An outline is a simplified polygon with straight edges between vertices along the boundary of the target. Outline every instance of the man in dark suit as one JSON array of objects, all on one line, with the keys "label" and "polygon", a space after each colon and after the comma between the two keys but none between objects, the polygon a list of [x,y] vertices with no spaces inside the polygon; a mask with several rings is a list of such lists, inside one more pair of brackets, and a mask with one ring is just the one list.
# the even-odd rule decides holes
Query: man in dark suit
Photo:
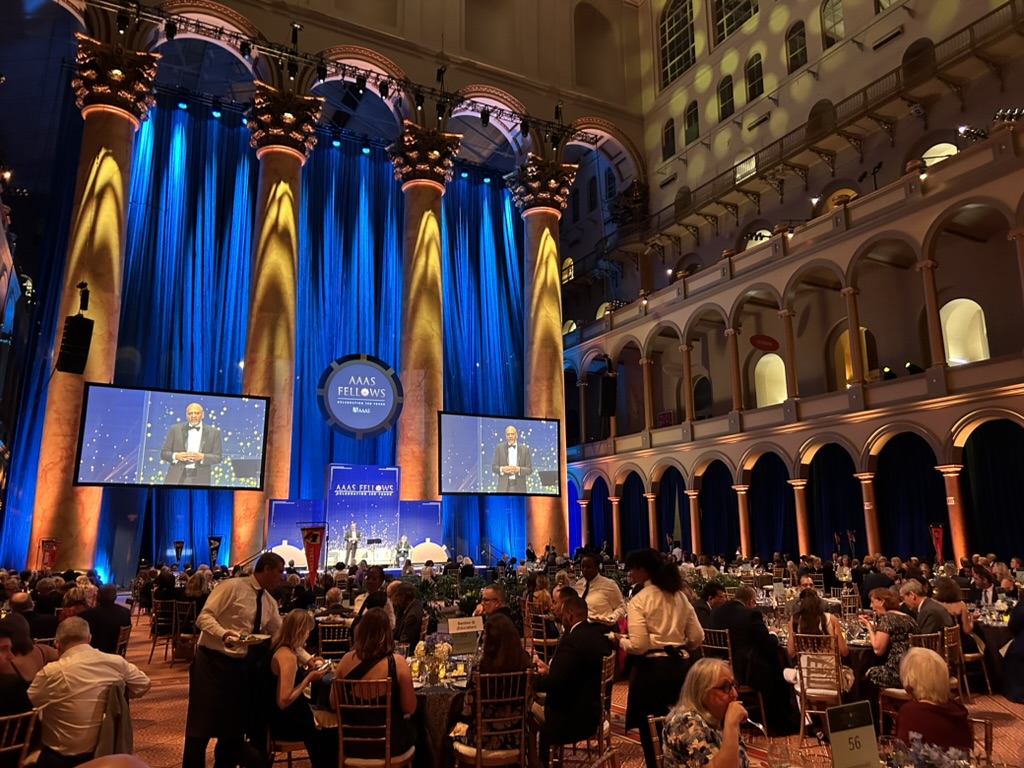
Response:
[{"label": "man in dark suit", "polygon": [[164,484],[207,486],[211,485],[211,466],[222,462],[222,442],[220,429],[203,423],[204,411],[199,403],[191,403],[186,410],[187,423],[174,425],[169,429],[161,454],[162,460],[170,463],[164,480]]},{"label": "man in dark suit", "polygon": [[861,586],[862,607],[866,609],[870,608],[870,592],[877,588],[891,588],[895,582],[893,578],[894,572],[887,568],[884,570],[872,570],[864,574]]},{"label": "man in dark suit", "polygon": [[505,430],[506,442],[500,444],[496,447],[492,464],[493,473],[500,476],[497,489],[497,493],[522,493],[526,491],[526,477],[533,472],[530,449],[517,439],[518,434],[516,428],[510,425]]},{"label": "man in dark suit", "polygon": [[416,590],[414,584],[403,581],[397,583],[390,597],[395,614],[396,620],[394,632],[394,642],[399,643],[407,643],[412,650],[421,639],[421,631],[424,612],[424,607],[422,601],[416,598]]},{"label": "man in dark suit", "polygon": [[106,585],[98,589],[96,606],[81,612],[80,617],[88,622],[92,638],[91,645],[95,648],[105,653],[116,653],[120,630],[124,627],[131,625],[131,613],[129,609],[116,604],[117,590],[116,585]]},{"label": "man in dark suit", "polygon": [[900,588],[900,594],[904,604],[916,614],[919,632],[923,634],[942,633],[946,627],[954,626],[956,622],[951,613],[942,605],[927,597],[923,586],[919,581],[911,579],[903,583]]},{"label": "man in dark suit", "polygon": [[708,582],[702,590],[700,595],[700,599],[693,604],[693,607],[699,622],[702,627],[708,626],[711,616],[713,610],[726,602],[727,594],[724,587],[720,584],[713,582]]},{"label": "man in dark suit", "polygon": [[991,572],[983,565],[975,564],[972,568],[971,578],[972,582],[968,595],[967,601],[980,606],[994,604],[998,598],[996,594],[995,580]]},{"label": "man in dark suit", "polygon": [[766,724],[773,735],[788,735],[797,731],[799,719],[794,704],[792,686],[786,682],[780,657],[778,640],[769,633],[761,613],[756,610],[756,594],[752,587],[743,585],[737,588],[734,599],[726,602],[712,611],[708,626],[713,629],[728,630],[730,638],[733,658],[733,670],[738,684],[749,686],[761,692],[764,703]]},{"label": "man in dark suit", "polygon": [[533,704],[533,712],[541,727],[540,756],[542,764],[547,765],[549,744],[569,744],[594,736],[601,724],[600,693],[603,658],[609,651],[609,646],[600,626],[587,622],[588,613],[587,602],[577,595],[573,594],[559,599],[559,616],[565,630],[549,665],[535,657],[538,674],[536,689],[547,692],[543,708],[538,704]]},{"label": "man in dark suit", "polygon": [[33,640],[55,637],[58,623],[57,617],[53,614],[49,614],[36,612],[34,604],[29,594],[25,592],[18,592],[11,597],[9,604],[12,612],[20,614],[29,624],[30,635]]}]

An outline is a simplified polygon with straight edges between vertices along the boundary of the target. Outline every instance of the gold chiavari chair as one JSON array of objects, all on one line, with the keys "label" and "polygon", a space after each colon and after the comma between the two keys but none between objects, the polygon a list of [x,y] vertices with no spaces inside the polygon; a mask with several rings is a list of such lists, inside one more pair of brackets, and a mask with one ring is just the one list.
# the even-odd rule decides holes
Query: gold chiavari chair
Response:
[{"label": "gold chiavari chair", "polygon": [[167,661],[167,653],[175,638],[175,600],[158,600],[154,599],[151,617],[151,631],[152,645],[148,663],[152,663],[153,654],[158,643],[164,643],[164,661]]},{"label": "gold chiavari chair", "polygon": [[318,637],[318,655],[324,659],[339,659],[348,652],[350,643],[350,627],[340,622],[320,622]]},{"label": "gold chiavari chair", "polygon": [[[334,679],[332,691],[338,723],[338,768],[399,768],[410,765],[415,755],[415,745],[400,755],[391,755],[392,705],[392,686],[390,678],[360,680]],[[380,757],[357,757],[368,752]]]},{"label": "gold chiavari chair", "polygon": [[661,737],[666,717],[649,715],[647,719],[652,741],[654,755],[657,768],[663,768],[663,755]]},{"label": "gold chiavari chair", "polygon": [[125,658],[132,631],[131,625],[120,628],[116,649],[116,653]]},{"label": "gold chiavari chair", "polygon": [[[4,717],[0,717],[0,762],[13,765],[19,768],[24,765],[32,741],[32,737],[39,714],[38,710],[33,709],[28,712]],[[7,759],[8,756],[12,758],[9,764]]]},{"label": "gold chiavari chair", "polygon": [[[728,630],[704,629],[705,635],[703,646],[705,656],[710,656],[725,659],[734,670],[730,636]],[[747,685],[737,684],[737,692],[740,699],[748,709],[756,709],[759,721],[764,721],[765,709],[762,694],[758,690]]]},{"label": "gold chiavari chair", "polygon": [[[475,698],[473,715],[475,722],[476,744],[467,744],[457,741],[453,742],[457,766],[472,766],[479,768],[494,766],[526,766],[527,739],[526,728],[532,684],[532,670],[520,672],[475,675]],[[513,742],[517,747],[490,749],[487,744]]]}]

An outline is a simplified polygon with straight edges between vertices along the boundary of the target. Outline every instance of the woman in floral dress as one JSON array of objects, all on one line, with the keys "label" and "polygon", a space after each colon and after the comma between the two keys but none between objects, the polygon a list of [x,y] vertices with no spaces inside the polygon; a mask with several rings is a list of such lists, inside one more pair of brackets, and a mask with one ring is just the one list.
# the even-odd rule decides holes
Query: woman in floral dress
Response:
[{"label": "woman in floral dress", "polygon": [[747,718],[747,712],[738,700],[735,680],[731,667],[722,659],[704,658],[697,661],[688,672],[679,701],[666,718],[662,737],[664,768],[698,768],[710,764],[717,768],[749,768],[745,747],[740,737],[740,726]]},{"label": "woman in floral dress", "polygon": [[899,672],[902,659],[909,647],[909,636],[917,631],[917,623],[913,618],[899,611],[899,598],[887,588],[876,588],[869,593],[871,607],[878,615],[877,623],[872,621],[866,616],[861,616],[860,621],[867,627],[871,643],[876,656],[885,657],[883,664],[869,668],[866,673],[867,678],[879,688],[898,688],[902,685]]}]

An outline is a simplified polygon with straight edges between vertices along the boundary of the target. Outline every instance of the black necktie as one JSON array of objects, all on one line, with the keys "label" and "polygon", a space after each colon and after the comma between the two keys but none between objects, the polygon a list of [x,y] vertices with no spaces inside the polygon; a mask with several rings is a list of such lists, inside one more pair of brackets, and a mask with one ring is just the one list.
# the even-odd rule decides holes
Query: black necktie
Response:
[{"label": "black necktie", "polygon": [[261,632],[262,616],[262,597],[264,593],[264,589],[257,589],[256,596],[256,610],[253,625],[253,634],[258,634]]},{"label": "black necktie", "polygon": [[583,590],[582,598],[585,600],[587,596],[589,591],[590,583],[586,581],[584,592]]}]

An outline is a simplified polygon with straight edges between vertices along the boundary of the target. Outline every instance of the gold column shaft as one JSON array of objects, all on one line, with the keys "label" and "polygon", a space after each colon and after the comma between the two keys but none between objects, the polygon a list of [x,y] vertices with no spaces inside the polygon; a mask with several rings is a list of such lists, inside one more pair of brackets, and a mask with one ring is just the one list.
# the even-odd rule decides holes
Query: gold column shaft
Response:
[{"label": "gold column shaft", "polygon": [[[841,294],[845,297],[847,308],[849,349],[851,360],[852,384],[863,384],[865,380],[864,357],[857,300],[858,289],[850,287],[842,289]],[[841,381],[836,384],[842,386]]]},{"label": "gold column shaft", "polygon": [[867,548],[868,554],[877,554],[883,551],[873,483],[874,473],[857,473],[853,476],[860,481],[862,494],[867,540]]},{"label": "gold column shaft", "polygon": [[799,554],[808,554],[813,552],[810,519],[806,496],[807,479],[795,479],[786,481],[793,487],[798,538]]},{"label": "gold column shaft", "polygon": [[741,553],[744,558],[752,557],[753,551],[748,491],[749,485],[734,485],[733,488],[737,494],[740,535],[740,545]]},{"label": "gold column shaft", "polygon": [[623,558],[622,547],[622,528],[620,514],[620,497],[609,497],[612,509],[613,554],[617,560]]},{"label": "gold column shaft", "polygon": [[685,490],[689,503],[691,538],[692,553],[697,554],[701,554],[702,548],[701,540],[702,536],[699,499],[699,491],[695,490]]},{"label": "gold column shaft", "polygon": [[943,465],[935,467],[943,476],[946,493],[946,499],[949,517],[950,535],[954,552],[954,562],[959,563],[961,559],[969,556],[966,518],[963,509],[959,477],[963,467],[962,465]]},{"label": "gold column shaft", "polygon": [[656,503],[657,496],[652,493],[650,494],[644,494],[647,504],[650,545],[654,550],[659,550],[659,530]]}]

